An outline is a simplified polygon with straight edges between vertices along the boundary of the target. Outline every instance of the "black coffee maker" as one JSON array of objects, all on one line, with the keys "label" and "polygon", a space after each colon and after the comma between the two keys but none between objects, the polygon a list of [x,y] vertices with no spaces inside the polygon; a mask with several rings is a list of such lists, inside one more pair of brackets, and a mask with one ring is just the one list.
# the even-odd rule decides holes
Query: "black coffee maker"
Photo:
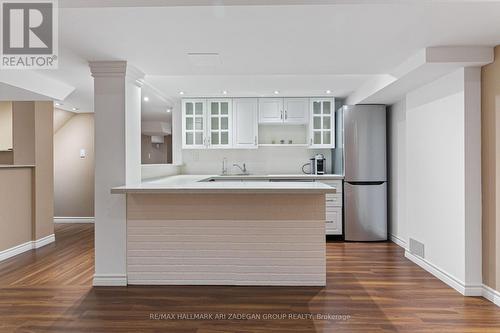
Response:
[{"label": "black coffee maker", "polygon": [[[302,169],[304,173],[320,175],[322,175],[326,173],[326,160],[323,154],[318,154],[311,158],[309,163],[304,165]],[[309,166],[309,172],[306,172],[303,168],[307,166]]]}]

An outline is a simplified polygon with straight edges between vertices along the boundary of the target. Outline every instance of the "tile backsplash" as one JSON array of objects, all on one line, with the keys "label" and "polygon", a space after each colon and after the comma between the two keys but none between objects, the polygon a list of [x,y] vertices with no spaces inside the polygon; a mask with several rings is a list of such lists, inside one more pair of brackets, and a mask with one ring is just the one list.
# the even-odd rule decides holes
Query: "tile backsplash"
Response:
[{"label": "tile backsplash", "polygon": [[183,162],[182,173],[187,174],[220,174],[222,169],[222,164],[223,158],[227,158],[228,162],[228,173],[239,173],[238,168],[231,166],[235,163],[239,164],[246,163],[248,171],[252,174],[302,174],[301,168],[304,164],[308,163],[310,158],[319,153],[325,156],[327,163],[327,172],[331,174],[331,149],[309,149],[305,147],[295,147],[278,146],[274,147],[260,147],[257,149],[232,149],[182,150]]}]

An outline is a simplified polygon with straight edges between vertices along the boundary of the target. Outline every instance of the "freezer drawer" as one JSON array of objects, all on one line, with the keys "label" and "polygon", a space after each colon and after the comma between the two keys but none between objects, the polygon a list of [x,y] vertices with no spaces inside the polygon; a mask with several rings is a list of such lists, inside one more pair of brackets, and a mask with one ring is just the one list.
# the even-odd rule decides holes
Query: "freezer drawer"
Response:
[{"label": "freezer drawer", "polygon": [[345,240],[354,241],[378,241],[387,240],[387,182],[359,183],[353,183],[345,182],[344,187]]}]

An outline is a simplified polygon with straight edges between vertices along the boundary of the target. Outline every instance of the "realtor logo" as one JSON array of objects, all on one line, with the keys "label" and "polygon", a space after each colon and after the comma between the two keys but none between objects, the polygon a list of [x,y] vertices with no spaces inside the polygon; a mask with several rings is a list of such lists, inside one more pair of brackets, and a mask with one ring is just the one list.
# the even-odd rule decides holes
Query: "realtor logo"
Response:
[{"label": "realtor logo", "polygon": [[58,59],[57,54],[57,4],[55,0],[33,1],[26,1],[0,0],[2,24],[1,25],[1,59],[0,68],[5,69],[53,69],[57,68]]}]

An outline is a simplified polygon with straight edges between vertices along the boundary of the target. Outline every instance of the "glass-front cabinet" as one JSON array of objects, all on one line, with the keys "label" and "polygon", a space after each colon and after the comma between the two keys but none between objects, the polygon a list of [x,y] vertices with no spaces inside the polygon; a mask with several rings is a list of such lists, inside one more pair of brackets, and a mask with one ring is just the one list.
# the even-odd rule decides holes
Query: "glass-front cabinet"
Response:
[{"label": "glass-front cabinet", "polygon": [[310,98],[311,106],[310,137],[310,148],[335,148],[334,123],[334,100],[331,98]]},{"label": "glass-front cabinet", "polygon": [[206,111],[206,101],[194,99],[192,100],[183,100],[182,107],[182,116],[183,136],[182,140],[183,148],[204,148],[206,145],[205,127]]},{"label": "glass-front cabinet", "polygon": [[222,148],[230,148],[232,144],[232,134],[231,130],[232,118],[232,107],[230,99],[213,99],[209,100],[203,99],[182,99],[182,117],[183,135],[182,148],[187,149]]},{"label": "glass-front cabinet", "polygon": [[227,148],[231,147],[232,141],[230,126],[232,123],[232,104],[230,99],[215,99],[207,101],[208,107],[208,146],[215,148]]}]

